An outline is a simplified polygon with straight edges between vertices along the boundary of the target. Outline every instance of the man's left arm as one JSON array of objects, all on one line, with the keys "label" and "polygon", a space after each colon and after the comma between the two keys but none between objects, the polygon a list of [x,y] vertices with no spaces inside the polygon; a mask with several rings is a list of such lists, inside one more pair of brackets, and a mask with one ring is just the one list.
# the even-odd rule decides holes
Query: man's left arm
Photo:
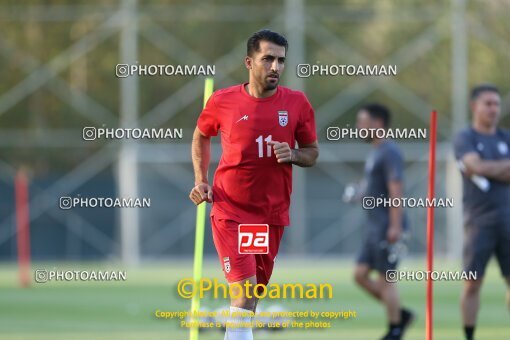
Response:
[{"label": "man's left arm", "polygon": [[[394,243],[398,241],[401,237],[402,233],[403,209],[400,205],[393,207],[393,206],[389,208],[389,225],[387,233],[387,241],[390,243]],[[402,182],[397,180],[393,180],[388,183],[388,194],[390,199],[396,198],[401,200],[403,193]]]},{"label": "man's left arm", "polygon": [[[398,150],[395,149],[385,153],[383,166],[388,190],[388,195],[390,199],[395,199],[400,200],[403,196],[403,176],[404,162],[402,156]],[[387,240],[390,244],[398,241],[402,237],[404,209],[400,206],[391,206],[389,209],[389,223],[387,233]]]},{"label": "man's left arm", "polygon": [[272,141],[267,144],[272,145],[278,163],[291,163],[297,165],[301,167],[311,167],[315,164],[319,154],[319,150],[317,141],[310,144],[300,145],[298,149],[292,149],[287,142],[282,142]]}]

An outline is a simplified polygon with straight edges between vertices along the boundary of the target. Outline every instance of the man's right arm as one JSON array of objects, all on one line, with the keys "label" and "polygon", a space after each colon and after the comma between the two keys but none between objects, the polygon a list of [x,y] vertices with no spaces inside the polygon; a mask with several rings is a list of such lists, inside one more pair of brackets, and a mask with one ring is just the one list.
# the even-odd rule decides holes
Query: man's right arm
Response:
[{"label": "man's right arm", "polygon": [[466,169],[466,174],[469,178],[472,174],[504,182],[510,183],[510,160],[482,160],[477,152],[471,152],[466,154],[462,157],[462,161]]},{"label": "man's right arm", "polygon": [[210,150],[211,138],[204,135],[196,126],[193,136],[191,154],[192,152],[192,160],[195,178],[195,186],[191,191],[189,196],[192,201],[197,205],[205,201],[212,203],[212,189],[208,182],[208,169],[210,161]]}]

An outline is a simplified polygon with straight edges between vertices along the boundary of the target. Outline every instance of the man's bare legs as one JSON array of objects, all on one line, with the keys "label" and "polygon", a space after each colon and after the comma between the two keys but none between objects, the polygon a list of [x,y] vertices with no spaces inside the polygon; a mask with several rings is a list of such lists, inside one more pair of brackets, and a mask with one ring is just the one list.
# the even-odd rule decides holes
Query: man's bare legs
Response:
[{"label": "man's bare legs", "polygon": [[401,321],[401,309],[399,296],[396,288],[396,284],[394,283],[387,282],[385,276],[379,274],[378,278],[375,280],[370,277],[371,268],[364,264],[358,264],[355,269],[354,277],[357,284],[375,298],[385,305],[389,323],[392,324],[399,324]]},{"label": "man's bare legs", "polygon": [[462,293],[461,302],[462,314],[464,325],[469,326],[473,326],[476,324],[477,314],[479,309],[480,301],[480,294],[482,283],[482,278],[477,280],[469,280],[464,283],[464,288]]},{"label": "man's bare legs", "polygon": [[[231,287],[233,284],[237,284],[232,287],[232,295],[235,297],[240,296],[237,298],[231,298],[231,306],[233,307],[242,308],[248,310],[255,311],[256,305],[258,300],[254,294],[254,288],[250,293],[251,298],[247,297],[245,293],[245,282],[248,281],[250,282],[250,287],[254,287],[258,283],[255,275],[244,280],[230,283],[229,284]],[[241,286],[241,291],[239,291],[238,285]]]},{"label": "man's bare legs", "polygon": [[413,312],[407,309],[401,307],[400,300],[397,288],[396,283],[386,281],[386,274],[379,272],[377,279],[370,278],[370,274],[372,270],[369,265],[360,263],[356,265],[354,276],[356,283],[378,301],[385,306],[389,325],[389,331],[383,338],[383,340],[401,340],[404,333],[412,323],[415,317]]},{"label": "man's bare legs", "polygon": [[462,315],[466,339],[469,340],[473,339],[476,322],[480,304],[480,293],[483,281],[483,278],[475,280],[471,280],[465,281],[463,290],[461,298],[461,305]]},{"label": "man's bare legs", "polygon": [[[256,275],[251,277],[241,281],[230,283],[233,299],[231,296],[231,301],[230,310],[231,316],[228,320],[234,324],[238,324],[234,328],[227,327],[224,340],[253,340],[252,327],[238,327],[239,323],[250,323],[254,314],[258,300],[255,296],[254,292],[254,288],[257,283]],[[251,291],[246,294],[245,287],[246,280],[250,282]]]}]

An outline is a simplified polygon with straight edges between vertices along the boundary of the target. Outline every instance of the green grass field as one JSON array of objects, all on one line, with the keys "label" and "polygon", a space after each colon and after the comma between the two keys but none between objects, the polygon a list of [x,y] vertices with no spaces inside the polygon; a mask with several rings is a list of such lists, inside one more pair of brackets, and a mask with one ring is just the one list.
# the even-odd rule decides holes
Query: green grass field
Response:
[{"label": "green grass field", "polygon": [[[176,286],[179,279],[192,276],[191,261],[181,261],[169,263],[148,264],[137,268],[123,268],[103,263],[58,264],[34,263],[32,269],[43,269],[102,270],[111,269],[127,271],[127,282],[69,282],[33,283],[31,288],[18,288],[16,267],[12,264],[0,266],[0,339],[188,339],[188,330],[180,328],[178,321],[158,319],[154,315],[155,310],[178,311],[189,309],[190,301],[177,297]],[[336,311],[349,309],[357,311],[357,318],[333,322],[331,328],[314,330],[295,329],[278,332],[255,331],[255,339],[315,339],[379,339],[387,327],[382,308],[353,284],[351,276],[353,262],[342,260],[293,261],[278,260],[272,283],[331,283],[334,288],[334,299],[315,300],[291,300],[265,301],[260,303],[267,306],[276,302],[290,310]],[[492,262],[487,275],[482,295],[482,307],[476,339],[501,340],[510,338],[509,315],[504,302],[506,288],[497,268]],[[435,286],[435,339],[462,339],[459,310],[459,298],[462,282],[437,282]],[[399,284],[403,304],[413,309],[418,315],[418,319],[407,335],[406,339],[424,339],[425,309],[425,282],[403,282]],[[204,276],[211,278],[222,278],[217,261],[209,261],[205,263]],[[223,334],[218,328],[200,334],[201,340],[223,339]],[[424,263],[406,259],[400,269],[424,269]],[[207,297],[201,303],[211,309],[228,304],[226,300],[214,301]],[[458,265],[438,262],[435,269],[456,270]]]}]

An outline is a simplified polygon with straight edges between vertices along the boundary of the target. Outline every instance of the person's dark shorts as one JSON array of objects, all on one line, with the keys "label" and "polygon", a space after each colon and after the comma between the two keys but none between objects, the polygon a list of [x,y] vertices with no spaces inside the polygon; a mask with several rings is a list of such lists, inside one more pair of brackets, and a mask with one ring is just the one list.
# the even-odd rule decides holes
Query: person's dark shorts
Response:
[{"label": "person's dark shorts", "polygon": [[483,277],[488,262],[494,253],[498,261],[502,275],[505,277],[510,277],[510,220],[505,223],[500,223],[480,225],[470,224],[465,224],[465,234],[463,255],[465,271],[477,271],[477,278]]},{"label": "person's dark shorts", "polygon": [[390,252],[386,240],[387,228],[379,226],[377,227],[371,227],[366,230],[363,242],[356,262],[359,264],[366,264],[372,269],[377,271],[385,276],[387,270],[396,270],[398,263],[398,258],[390,262]]}]

